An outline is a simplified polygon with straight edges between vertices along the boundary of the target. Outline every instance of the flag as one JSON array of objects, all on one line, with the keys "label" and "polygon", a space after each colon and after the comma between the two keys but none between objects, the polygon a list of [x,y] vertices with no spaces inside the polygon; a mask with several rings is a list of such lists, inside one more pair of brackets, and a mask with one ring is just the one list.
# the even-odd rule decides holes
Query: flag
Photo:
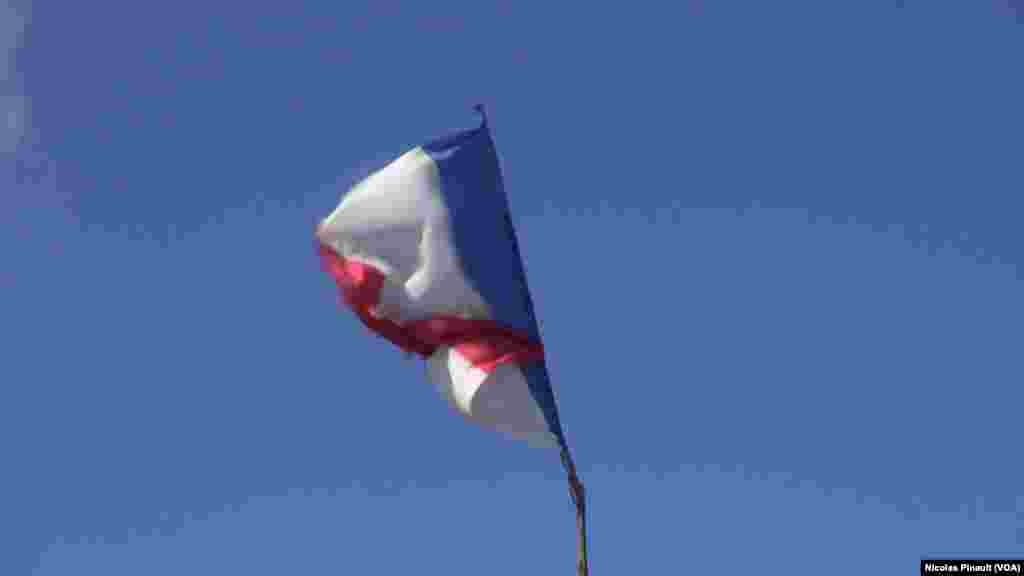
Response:
[{"label": "flag", "polygon": [[317,229],[318,249],[325,268],[339,288],[345,303],[367,328],[406,352],[425,358],[428,378],[455,410],[476,423],[545,447],[566,448],[546,365],[543,347],[512,223],[496,150],[482,108],[478,108],[483,120],[478,128],[454,133],[412,149],[352,187]]}]

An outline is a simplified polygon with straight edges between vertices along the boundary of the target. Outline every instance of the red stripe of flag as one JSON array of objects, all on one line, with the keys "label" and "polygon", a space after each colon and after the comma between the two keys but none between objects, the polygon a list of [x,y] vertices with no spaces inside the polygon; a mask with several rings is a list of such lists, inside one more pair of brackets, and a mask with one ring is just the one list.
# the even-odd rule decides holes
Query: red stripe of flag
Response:
[{"label": "red stripe of flag", "polygon": [[378,305],[385,277],[382,272],[370,265],[343,257],[328,246],[318,242],[318,249],[325,271],[334,278],[345,302],[371,331],[390,341],[404,351],[430,357],[439,346],[452,346],[475,367],[488,372],[505,363],[526,363],[543,359],[543,346],[520,331],[501,326],[490,320],[467,319],[454,316],[439,316],[400,324],[389,319],[375,316],[370,312]]}]

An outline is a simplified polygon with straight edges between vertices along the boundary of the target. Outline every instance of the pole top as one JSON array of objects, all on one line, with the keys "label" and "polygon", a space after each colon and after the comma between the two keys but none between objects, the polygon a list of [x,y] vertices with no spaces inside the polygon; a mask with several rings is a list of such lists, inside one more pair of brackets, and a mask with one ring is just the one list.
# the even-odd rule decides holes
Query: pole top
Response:
[{"label": "pole top", "polygon": [[488,122],[487,115],[483,103],[478,103],[473,106],[473,108],[476,112],[480,114],[482,121],[482,127],[486,127]]}]

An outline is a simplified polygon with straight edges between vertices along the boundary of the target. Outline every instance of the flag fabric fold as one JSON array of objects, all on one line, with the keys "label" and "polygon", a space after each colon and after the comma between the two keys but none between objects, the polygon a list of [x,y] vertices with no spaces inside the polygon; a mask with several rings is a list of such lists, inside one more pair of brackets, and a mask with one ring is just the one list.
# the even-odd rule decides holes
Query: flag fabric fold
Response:
[{"label": "flag fabric fold", "polygon": [[496,151],[485,117],[478,128],[455,133],[414,148],[354,186],[317,229],[318,251],[326,271],[338,285],[344,301],[366,327],[404,351],[426,359],[428,377],[454,409],[472,421],[538,445],[566,448],[544,357],[544,351],[509,211]]}]

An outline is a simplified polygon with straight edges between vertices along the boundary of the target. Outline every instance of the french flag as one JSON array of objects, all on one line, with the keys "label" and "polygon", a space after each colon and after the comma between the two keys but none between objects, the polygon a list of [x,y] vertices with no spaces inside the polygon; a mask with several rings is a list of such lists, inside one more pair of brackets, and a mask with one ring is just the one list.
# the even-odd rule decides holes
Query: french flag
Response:
[{"label": "french flag", "polygon": [[426,358],[428,376],[454,409],[472,421],[540,446],[566,447],[545,362],[543,348],[512,223],[496,151],[482,107],[476,107],[483,119],[478,128],[449,135],[412,149],[353,187],[317,229],[318,247],[325,269],[337,284],[347,305],[370,330],[407,352]]}]

